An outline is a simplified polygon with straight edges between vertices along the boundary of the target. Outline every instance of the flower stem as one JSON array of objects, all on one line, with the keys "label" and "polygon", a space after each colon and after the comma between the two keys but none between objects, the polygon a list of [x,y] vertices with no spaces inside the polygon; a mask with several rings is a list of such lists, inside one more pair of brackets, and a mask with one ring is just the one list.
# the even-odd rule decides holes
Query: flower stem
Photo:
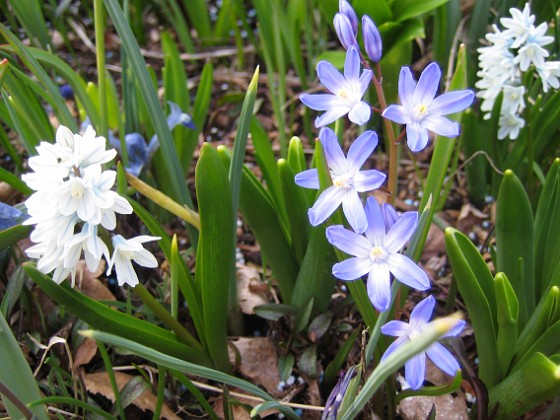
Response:
[{"label": "flower stem", "polygon": [[[390,193],[388,200],[389,204],[394,205],[397,192],[397,185],[398,165],[399,161],[398,156],[399,152],[392,124],[388,119],[383,118],[383,122],[385,127],[385,132],[387,136],[389,144],[389,159],[388,182],[388,189]],[[382,86],[382,78],[380,74],[380,69],[378,66],[379,78],[374,75],[372,80],[378,97],[381,111],[383,111],[387,108],[387,104]]]},{"label": "flower stem", "polygon": [[105,63],[105,46],[104,42],[105,24],[105,15],[103,3],[103,0],[94,0],[94,21],[95,33],[96,55],[98,79],[98,97],[100,118],[99,123],[99,127],[97,127],[97,132],[106,137],[108,136],[108,126],[107,107],[106,105],[107,101]]},{"label": "flower stem", "polygon": [[171,315],[148,291],[142,284],[139,284],[132,289],[137,296],[141,299],[143,303],[151,309],[165,324],[169,328],[174,331],[178,338],[188,345],[200,349],[201,347],[200,343],[175,319]]}]

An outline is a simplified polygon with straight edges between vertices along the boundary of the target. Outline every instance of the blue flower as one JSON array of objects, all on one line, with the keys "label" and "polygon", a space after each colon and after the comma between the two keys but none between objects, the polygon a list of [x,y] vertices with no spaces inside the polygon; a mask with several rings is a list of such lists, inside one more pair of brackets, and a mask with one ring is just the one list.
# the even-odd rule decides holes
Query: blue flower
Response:
[{"label": "blue flower", "polygon": [[[435,304],[435,299],[430,296],[419,303],[418,303],[411,313],[409,323],[398,321],[390,321],[380,328],[383,334],[398,337],[387,349],[381,359],[381,362],[399,347],[404,344],[417,335],[422,334],[423,329],[428,322],[432,315]],[[436,342],[426,350],[414,356],[405,363],[405,378],[407,382],[413,390],[419,389],[422,385],[425,377],[426,363],[426,355],[431,359],[434,364],[450,376],[454,376],[460,368],[459,364],[450,352],[441,344]],[[442,337],[457,336],[462,331],[465,325],[465,321],[461,320],[456,320],[454,327]]]},{"label": "blue flower", "polygon": [[350,121],[363,126],[371,117],[371,108],[362,98],[372,78],[373,72],[365,68],[360,76],[360,58],[358,50],[354,47],[349,47],[347,51],[343,75],[330,63],[326,61],[320,61],[317,66],[317,72],[320,82],[332,93],[328,94],[303,94],[299,97],[305,105],[312,109],[326,112],[315,120],[315,127],[322,127],[347,114]]},{"label": "blue flower", "polygon": [[441,77],[441,71],[436,63],[431,63],[421,74],[418,83],[414,80],[409,67],[402,67],[399,77],[398,88],[399,97],[402,105],[391,105],[385,109],[382,116],[397,123],[406,125],[407,141],[408,146],[413,152],[417,152],[425,148],[428,142],[428,130],[446,137],[455,137],[459,135],[459,124],[442,116],[464,110],[471,105],[474,99],[474,93],[468,90],[456,91],[442,94],[435,99]]},{"label": "blue flower", "polygon": [[[125,140],[128,157],[128,165],[125,169],[133,175],[138,177],[144,167],[149,164],[153,156],[159,147],[159,140],[155,134],[148,144],[140,133],[133,132],[125,135]],[[196,128],[189,114],[182,112],[179,106],[170,101],[168,102],[171,111],[167,119],[167,122],[170,132],[179,124],[192,129]],[[121,142],[109,131],[109,140],[112,146],[121,151]]]},{"label": "blue flower", "polygon": [[364,236],[348,230],[340,225],[328,227],[326,231],[327,241],[342,251],[353,256],[333,266],[332,274],[340,280],[356,280],[367,274],[367,289],[368,295],[374,307],[381,312],[389,308],[391,301],[390,278],[392,274],[402,283],[419,290],[427,290],[430,286],[429,279],[424,271],[415,263],[406,256],[399,253],[414,232],[418,222],[418,212],[406,212],[387,230],[386,223],[379,205],[374,197],[368,197],[365,210],[367,221],[367,228]]},{"label": "blue flower", "polygon": [[[366,131],[355,140],[349,149],[347,157],[345,157],[339,144],[335,132],[328,128],[323,128],[318,135],[324,150],[326,159],[333,185],[324,190],[308,213],[310,222],[314,226],[321,224],[342,204],[343,211],[351,227],[357,232],[364,232],[367,226],[367,221],[363,205],[358,193],[372,190],[380,187],[385,180],[386,175],[376,170],[358,171],[378,145],[377,133],[370,131]],[[319,189],[319,181],[317,169],[310,169],[296,175],[295,180],[296,184],[306,188]]]},{"label": "blue flower", "polygon": [[8,229],[21,223],[29,217],[25,214],[18,209],[2,202],[0,202],[0,231]]},{"label": "blue flower", "polygon": [[381,58],[382,54],[382,40],[378,29],[371,18],[366,15],[362,16],[362,27],[364,46],[369,59],[375,63],[379,62]]}]

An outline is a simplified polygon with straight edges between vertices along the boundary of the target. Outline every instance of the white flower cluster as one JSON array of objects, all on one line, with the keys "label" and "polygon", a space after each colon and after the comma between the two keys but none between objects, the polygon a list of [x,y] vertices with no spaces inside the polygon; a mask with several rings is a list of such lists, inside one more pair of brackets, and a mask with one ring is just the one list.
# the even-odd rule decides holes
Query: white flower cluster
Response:
[{"label": "white flower cluster", "polygon": [[560,85],[560,61],[545,61],[550,54],[543,46],[550,44],[555,38],[545,35],[548,28],[547,22],[534,27],[535,16],[531,14],[528,2],[522,11],[514,8],[510,8],[511,18],[501,18],[500,23],[505,28],[502,32],[497,25],[493,25],[493,32],[485,35],[490,45],[478,49],[480,70],[477,74],[480,79],[475,85],[479,90],[477,96],[482,99],[481,110],[485,112],[485,119],[489,119],[495,100],[499,93],[503,91],[503,100],[500,114],[498,138],[503,139],[507,137],[515,140],[526,123],[520,115],[525,107],[524,97],[526,90],[522,83],[522,75],[532,67],[541,81],[543,90],[546,94],[550,87],[557,89]]},{"label": "white flower cluster", "polygon": [[133,210],[127,200],[111,190],[115,182],[116,172],[111,170],[103,170],[102,165],[112,160],[116,155],[116,150],[106,150],[106,139],[98,136],[90,125],[83,135],[73,134],[67,127],[61,126],[56,130],[56,143],[41,142],[37,149],[38,155],[31,157],[28,162],[33,171],[21,177],[34,192],[25,202],[30,218],[23,223],[36,226],[29,238],[36,244],[25,250],[28,257],[38,259],[37,268],[46,274],[54,271],[53,280],[59,284],[70,275],[74,285],[77,263],[83,253],[88,269],[93,272],[98,269],[102,256],[109,262],[107,274],[115,267],[119,285],[127,284],[134,286],[139,282],[130,260],[147,267],[157,267],[157,261],[151,253],[143,248],[142,243],[161,238],[146,236],[141,236],[128,240],[119,235],[113,237],[114,252],[111,257],[107,244],[97,235],[100,226],[109,231],[116,228],[116,214],[130,214]]}]

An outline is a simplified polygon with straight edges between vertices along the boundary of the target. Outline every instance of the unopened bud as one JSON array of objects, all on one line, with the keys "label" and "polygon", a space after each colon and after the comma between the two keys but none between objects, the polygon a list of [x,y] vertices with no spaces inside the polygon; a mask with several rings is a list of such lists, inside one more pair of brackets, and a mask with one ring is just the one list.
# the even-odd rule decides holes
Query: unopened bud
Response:
[{"label": "unopened bud", "polygon": [[372,20],[365,14],[362,19],[362,25],[364,45],[367,54],[370,60],[374,62],[379,62],[381,58],[382,54],[382,42],[380,34],[376,26]]},{"label": "unopened bud", "polygon": [[351,24],[354,35],[355,36],[357,35],[358,31],[358,18],[354,10],[350,4],[345,0],[340,0],[339,3],[339,12],[344,15],[348,18]]},{"label": "unopened bud", "polygon": [[334,18],[333,22],[335,30],[340,41],[342,45],[346,50],[352,46],[357,46],[356,36],[353,31],[351,23],[347,16],[341,13],[337,13]]}]

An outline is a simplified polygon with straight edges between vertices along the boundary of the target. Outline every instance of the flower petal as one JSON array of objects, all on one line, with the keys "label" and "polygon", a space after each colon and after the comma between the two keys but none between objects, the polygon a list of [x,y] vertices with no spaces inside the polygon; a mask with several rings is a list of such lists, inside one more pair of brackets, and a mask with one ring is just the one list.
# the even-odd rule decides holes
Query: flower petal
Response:
[{"label": "flower petal", "polygon": [[454,319],[455,323],[453,327],[446,333],[441,337],[447,337],[458,336],[463,330],[466,324],[466,320],[458,320]]},{"label": "flower petal", "polygon": [[397,280],[411,287],[421,291],[428,289],[430,287],[430,283],[426,273],[417,265],[407,257],[401,254],[391,254],[387,259],[387,264],[391,273],[394,275]]},{"label": "flower petal", "polygon": [[343,212],[348,222],[352,228],[356,233],[362,233],[366,230],[367,226],[367,221],[365,213],[364,206],[356,190],[352,188],[348,193],[346,197],[342,202],[342,206]]},{"label": "flower petal", "polygon": [[396,320],[393,320],[388,322],[381,327],[381,332],[386,335],[394,336],[399,337],[405,335],[409,332],[409,324],[405,322]]},{"label": "flower petal", "polygon": [[446,115],[449,114],[462,111],[470,106],[474,99],[474,93],[469,90],[463,90],[461,91],[456,91],[445,93],[435,98],[428,108],[428,114]]},{"label": "flower petal", "polygon": [[427,130],[418,123],[414,122],[406,124],[407,138],[407,144],[412,152],[418,152],[425,148],[428,142],[428,134]]},{"label": "flower petal", "polygon": [[377,201],[374,197],[368,197],[366,203],[365,209],[368,222],[368,226],[365,232],[365,235],[370,242],[375,246],[379,246],[383,245],[385,238],[386,233],[385,228],[385,223],[382,216],[381,212],[380,207]]},{"label": "flower petal", "polygon": [[[399,74],[398,87],[398,93],[400,101],[403,106],[408,109],[413,109],[413,97],[416,84],[409,67],[402,67]],[[396,105],[392,105],[388,108],[390,108]],[[393,118],[387,117],[385,117],[391,119]]]},{"label": "flower petal", "polygon": [[371,114],[371,108],[366,102],[362,101],[352,107],[349,112],[348,116],[349,120],[358,125],[362,125],[368,122],[370,118]]},{"label": "flower petal", "polygon": [[325,126],[335,121],[349,112],[350,108],[346,105],[341,105],[332,108],[328,110],[323,114],[321,116],[317,117],[314,123],[315,127],[320,128]]},{"label": "flower petal", "polygon": [[420,388],[424,382],[426,365],[426,354],[423,352],[414,356],[405,363],[405,376],[406,382],[410,385],[411,389],[416,390]]},{"label": "flower petal", "polygon": [[348,172],[348,164],[337,138],[335,132],[329,128],[323,128],[319,133],[319,138],[321,142],[329,169],[339,174],[344,174]]},{"label": "flower petal", "polygon": [[381,363],[383,361],[398,348],[409,341],[409,339],[407,335],[403,335],[399,337],[392,343],[391,343],[385,352],[380,360]]},{"label": "flower petal", "polygon": [[345,80],[343,76],[330,62],[326,61],[320,61],[317,66],[317,74],[321,84],[331,92],[336,95],[340,90],[344,88]]},{"label": "flower petal", "polygon": [[455,376],[456,372],[460,369],[460,365],[451,353],[441,344],[436,342],[429,347],[426,351],[427,354],[434,364],[446,373],[451,376]]},{"label": "flower petal", "polygon": [[436,301],[434,297],[430,295],[417,304],[412,311],[410,315],[410,324],[417,328],[421,327],[429,322],[432,316]]},{"label": "flower petal", "polygon": [[407,110],[404,106],[392,104],[383,111],[382,116],[390,120],[399,124],[410,124],[412,120],[411,121],[410,115]]},{"label": "flower petal", "polygon": [[334,225],[336,226],[331,226],[326,229],[326,235],[328,242],[342,251],[348,254],[363,258],[368,258],[372,247],[370,242],[363,236],[346,229],[341,225]]},{"label": "flower petal", "polygon": [[341,280],[354,280],[358,279],[367,273],[371,267],[371,260],[368,258],[352,257],[341,262],[334,264],[332,270],[332,274],[337,278]]},{"label": "flower petal", "polygon": [[320,187],[317,168],[306,170],[295,175],[295,179],[294,180],[297,185],[301,187],[313,189],[319,189]]},{"label": "flower petal", "polygon": [[383,312],[389,308],[391,301],[390,274],[389,267],[384,263],[374,263],[369,273],[367,284],[367,293],[373,305],[379,312]]},{"label": "flower petal", "polygon": [[348,48],[344,65],[344,77],[347,82],[358,81],[360,76],[360,59],[358,50],[353,46]]},{"label": "flower petal", "polygon": [[346,190],[338,187],[331,186],[322,192],[315,203],[313,207],[309,209],[308,214],[310,222],[312,226],[317,226],[326,220],[338,207],[342,202],[346,196]]},{"label": "flower petal", "polygon": [[350,172],[356,173],[367,160],[378,145],[378,137],[375,131],[367,130],[358,137],[351,145],[347,154],[348,168]]},{"label": "flower petal", "polygon": [[326,93],[321,93],[319,94],[301,94],[300,99],[306,106],[314,110],[322,111],[331,109],[338,106],[346,104],[341,98],[335,95]]},{"label": "flower petal", "polygon": [[384,173],[374,169],[371,170],[361,171],[357,173],[354,177],[354,186],[357,192],[364,192],[373,190],[379,188],[385,182],[386,176]]},{"label": "flower petal", "polygon": [[441,71],[438,65],[434,62],[427,66],[422,73],[420,77],[417,85],[414,91],[413,100],[413,105],[421,105],[419,104],[429,105],[433,100],[439,88],[439,84],[441,77]]},{"label": "flower petal", "polygon": [[386,249],[391,253],[395,253],[401,250],[408,241],[416,229],[418,222],[418,212],[406,212],[399,218],[387,233],[383,243]]},{"label": "flower petal", "polygon": [[364,69],[359,79],[359,95],[361,98],[369,87],[371,80],[373,76],[373,71],[369,69]]},{"label": "flower petal", "polygon": [[458,136],[459,134],[460,127],[458,123],[450,120],[442,116],[436,115],[430,115],[422,120],[421,124],[424,128],[429,130],[439,135],[453,138]]}]

